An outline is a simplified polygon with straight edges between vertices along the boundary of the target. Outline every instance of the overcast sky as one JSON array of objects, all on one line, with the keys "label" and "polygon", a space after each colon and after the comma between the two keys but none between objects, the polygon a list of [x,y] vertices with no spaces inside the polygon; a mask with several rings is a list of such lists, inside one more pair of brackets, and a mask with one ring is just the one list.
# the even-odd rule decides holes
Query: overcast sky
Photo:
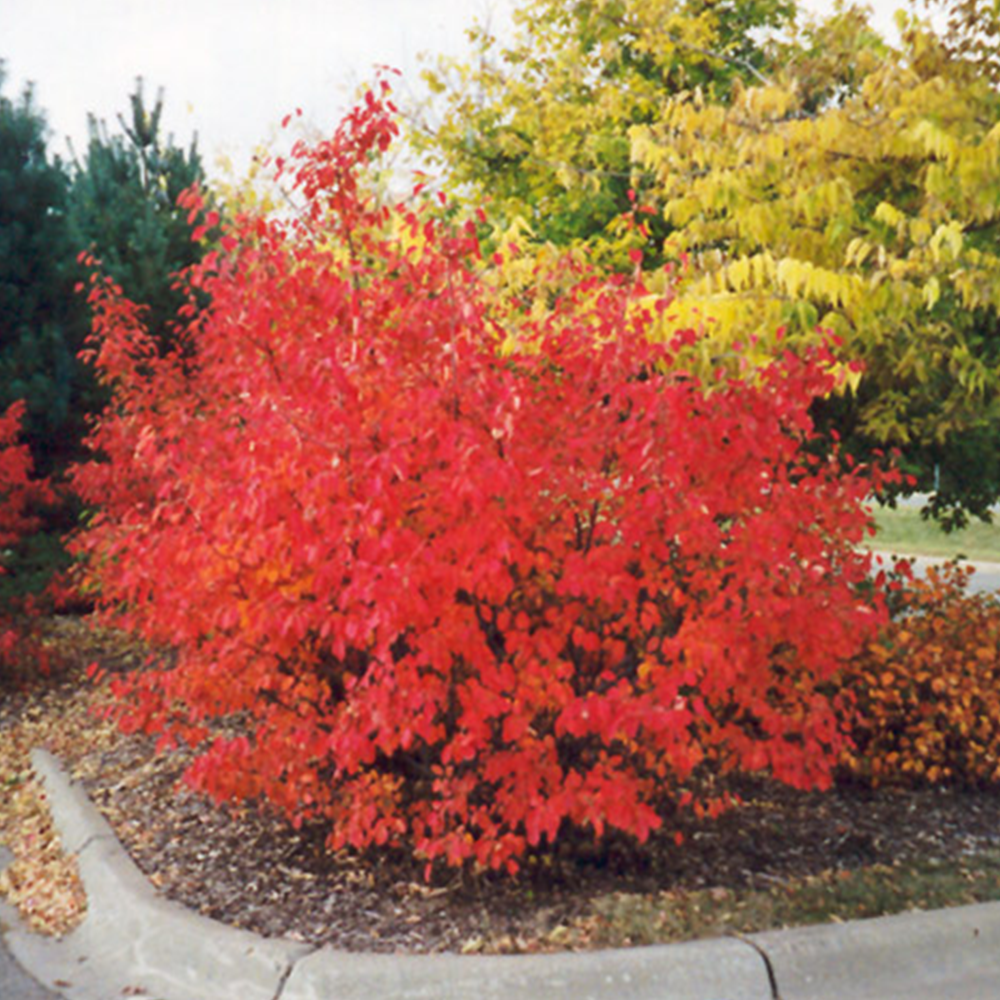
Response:
[{"label": "overcast sky", "polygon": [[[332,127],[349,104],[356,85],[371,78],[374,64],[389,64],[404,71],[404,83],[417,90],[420,52],[459,54],[466,50],[464,31],[477,14],[503,29],[517,0],[0,0],[0,57],[6,64],[5,96],[14,97],[28,80],[34,82],[36,103],[47,114],[53,152],[64,153],[67,134],[82,152],[88,111],[114,125],[117,113],[124,112],[137,75],[144,77],[149,105],[161,85],[166,91],[164,125],[184,145],[195,130],[210,173],[217,153],[228,153],[241,161],[258,141],[266,140],[285,114],[301,106],[305,120],[326,130]],[[883,32],[892,30],[892,13],[905,0],[876,0],[876,24]],[[822,0],[807,0],[808,8],[823,10]]]}]

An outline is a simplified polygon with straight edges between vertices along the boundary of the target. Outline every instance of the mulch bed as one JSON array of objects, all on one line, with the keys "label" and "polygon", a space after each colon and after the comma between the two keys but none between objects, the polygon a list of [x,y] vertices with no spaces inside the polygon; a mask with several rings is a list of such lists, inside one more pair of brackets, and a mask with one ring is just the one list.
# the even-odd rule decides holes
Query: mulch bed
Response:
[{"label": "mulch bed", "polygon": [[[293,830],[285,820],[249,808],[225,811],[177,786],[185,759],[179,754],[157,756],[148,737],[122,737],[90,747],[83,738],[68,762],[139,866],[165,895],[213,918],[269,936],[280,936],[357,951],[403,952],[547,950],[568,939],[559,932],[586,919],[596,898],[615,893],[657,893],[667,890],[770,888],[829,871],[920,859],[953,859],[1000,847],[1000,791],[942,789],[871,790],[854,784],[825,793],[799,793],[769,781],[745,782],[737,789],[746,805],[715,820],[698,821],[686,815],[641,850],[624,840],[531,858],[518,877],[454,875],[445,884],[425,884],[422,865],[392,852],[363,858],[324,851],[320,830]],[[123,654],[108,642],[99,652],[109,665]],[[681,847],[672,838],[678,829],[685,837]]]}]

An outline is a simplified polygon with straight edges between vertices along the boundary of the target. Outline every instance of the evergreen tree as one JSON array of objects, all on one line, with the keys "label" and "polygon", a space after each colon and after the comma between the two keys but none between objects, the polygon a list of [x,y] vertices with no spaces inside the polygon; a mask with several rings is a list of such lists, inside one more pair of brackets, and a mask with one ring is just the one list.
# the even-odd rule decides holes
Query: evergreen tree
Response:
[{"label": "evergreen tree", "polygon": [[69,197],[70,232],[78,249],[93,251],[130,300],[148,307],[147,324],[165,349],[170,345],[172,319],[183,302],[183,295],[173,287],[173,275],[201,258],[202,248],[191,240],[193,225],[187,222],[187,211],[177,207],[177,196],[191,185],[204,182],[204,172],[195,137],[186,150],[175,146],[171,135],[164,138],[159,130],[164,102],[161,89],[151,110],[146,107],[140,78],[130,99],[130,116],[117,116],[122,132],[112,134],[104,123],[90,116],[88,146],[83,159],[75,158]]},{"label": "evergreen tree", "polygon": [[[39,473],[48,474],[67,461],[80,437],[79,403],[83,390],[76,354],[82,334],[79,309],[72,292],[72,256],[65,213],[66,177],[59,160],[50,161],[46,152],[44,115],[35,106],[30,85],[16,101],[0,96],[0,412],[18,398],[27,401],[26,437]],[[4,69],[0,62],[0,90],[4,81]]]}]

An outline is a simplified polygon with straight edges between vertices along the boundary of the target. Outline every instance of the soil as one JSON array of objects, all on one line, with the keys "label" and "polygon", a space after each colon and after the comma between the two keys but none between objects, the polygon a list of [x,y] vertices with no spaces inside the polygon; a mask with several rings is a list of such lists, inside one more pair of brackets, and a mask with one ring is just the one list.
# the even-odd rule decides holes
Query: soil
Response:
[{"label": "soil", "polygon": [[[421,865],[395,853],[362,858],[324,851],[320,830],[294,830],[280,818],[248,808],[227,812],[177,785],[186,760],[180,754],[157,755],[150,739],[135,736],[74,743],[68,762],[140,868],[165,895],[218,920],[263,934],[358,951],[402,952],[546,950],[588,946],[585,932],[596,900],[614,894],[713,889],[773,888],[810,876],[879,864],[892,865],[912,859],[957,859],[1000,847],[1000,792],[938,788],[874,791],[858,785],[844,785],[826,793],[800,793],[768,781],[744,782],[738,789],[746,804],[712,821],[681,817],[670,830],[641,849],[625,841],[611,841],[598,848],[581,848],[532,858],[518,877],[456,875],[444,884],[425,884]],[[105,665],[119,668],[135,660],[106,642],[99,653]],[[681,846],[672,837],[678,829],[685,837]]]}]

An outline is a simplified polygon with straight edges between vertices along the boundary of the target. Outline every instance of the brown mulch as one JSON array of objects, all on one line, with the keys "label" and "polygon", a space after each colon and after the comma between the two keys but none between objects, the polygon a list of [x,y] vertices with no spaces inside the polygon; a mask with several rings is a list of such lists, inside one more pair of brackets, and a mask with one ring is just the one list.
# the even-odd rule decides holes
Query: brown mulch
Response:
[{"label": "brown mulch", "polygon": [[[769,782],[747,782],[739,789],[746,805],[715,820],[684,820],[640,851],[625,841],[533,859],[518,878],[457,876],[445,884],[426,885],[421,866],[398,854],[364,858],[325,852],[320,831],[294,831],[281,819],[251,810],[225,811],[177,787],[184,762],[180,755],[156,756],[148,738],[115,736],[87,744],[85,716],[74,716],[81,739],[61,740],[58,750],[108,819],[138,865],[165,895],[216,919],[269,936],[280,936],[352,950],[399,952],[544,950],[568,941],[567,929],[584,921],[595,898],[618,892],[655,893],[669,889],[772,887],[810,875],[915,859],[953,859],[1000,846],[1000,792],[939,789],[874,792],[858,786],[844,786],[827,793],[798,793]],[[136,661],[105,636],[102,657],[110,665],[132,665]],[[56,706],[78,699],[79,677],[54,697]],[[0,708],[0,729],[24,709],[12,701]],[[678,847],[671,834],[679,827],[686,840]]]}]

